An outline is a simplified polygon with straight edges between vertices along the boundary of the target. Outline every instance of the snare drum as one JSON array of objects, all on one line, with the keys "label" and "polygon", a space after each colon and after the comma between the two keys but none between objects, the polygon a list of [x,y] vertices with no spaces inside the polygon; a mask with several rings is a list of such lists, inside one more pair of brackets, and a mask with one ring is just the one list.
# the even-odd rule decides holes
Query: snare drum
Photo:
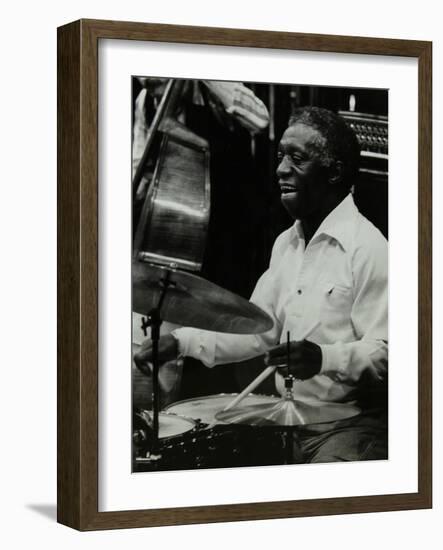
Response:
[{"label": "snare drum", "polygon": [[[283,464],[281,436],[274,428],[269,428],[223,424],[215,419],[215,415],[222,410],[236,398],[238,394],[217,394],[180,401],[167,406],[159,416],[160,446],[161,460],[154,465],[140,461],[135,467],[136,471],[197,469],[277,464]],[[250,394],[244,398],[240,405],[248,406],[261,404],[270,405],[277,403],[280,399],[272,396]]]},{"label": "snare drum", "polygon": [[[180,416],[170,413],[159,413],[159,439],[166,439],[182,435],[196,428],[196,423],[193,419]],[[151,413],[145,410],[143,410],[138,413],[140,417],[146,422],[147,426],[152,426],[152,418]]]},{"label": "snare drum", "polygon": [[[206,396],[180,401],[167,406],[164,410],[177,416],[193,419],[197,422],[209,425],[222,423],[215,419],[215,415],[222,410],[237,397],[238,394],[233,394],[219,394]],[[249,394],[241,402],[238,406],[242,406],[274,404],[278,402],[280,398],[272,396]]]}]

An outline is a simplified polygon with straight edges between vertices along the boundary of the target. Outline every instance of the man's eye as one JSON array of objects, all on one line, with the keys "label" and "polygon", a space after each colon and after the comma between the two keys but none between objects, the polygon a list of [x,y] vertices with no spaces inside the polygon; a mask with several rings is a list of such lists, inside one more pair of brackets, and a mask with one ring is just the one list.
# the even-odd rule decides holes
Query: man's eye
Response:
[{"label": "man's eye", "polygon": [[[290,160],[292,164],[298,165],[301,164],[302,160],[299,155],[295,154],[293,155],[287,155],[287,156]],[[278,162],[282,162],[283,158],[284,160],[285,155],[283,152],[279,151],[277,154],[277,158]]]}]

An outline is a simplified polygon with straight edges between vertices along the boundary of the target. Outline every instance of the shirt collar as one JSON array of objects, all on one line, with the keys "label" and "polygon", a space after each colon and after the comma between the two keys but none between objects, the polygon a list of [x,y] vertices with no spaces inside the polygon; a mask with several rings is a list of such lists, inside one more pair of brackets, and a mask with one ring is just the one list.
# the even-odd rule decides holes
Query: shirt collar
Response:
[{"label": "shirt collar", "polygon": [[[345,250],[349,247],[350,239],[353,235],[352,226],[354,224],[358,211],[351,194],[348,194],[326,218],[322,222],[313,236],[311,242],[321,235],[324,234],[334,238]],[[303,229],[300,220],[296,220],[292,228],[292,236],[295,240],[304,239]]]}]

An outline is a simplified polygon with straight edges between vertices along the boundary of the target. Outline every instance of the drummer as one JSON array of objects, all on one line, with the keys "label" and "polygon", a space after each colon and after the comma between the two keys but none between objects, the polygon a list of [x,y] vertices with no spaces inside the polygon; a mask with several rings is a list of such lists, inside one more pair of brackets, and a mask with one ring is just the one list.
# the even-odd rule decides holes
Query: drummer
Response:
[{"label": "drummer", "polygon": [[[279,144],[277,176],[283,205],[294,220],[293,226],[281,234],[274,244],[269,268],[260,278],[250,299],[272,317],[274,325],[270,331],[256,335],[230,335],[188,328],[179,329],[160,339],[160,359],[167,362],[178,354],[197,358],[209,367],[219,364],[238,362],[263,354],[267,365],[281,365],[287,363],[286,337],[290,334],[290,372],[296,378],[295,393],[297,399],[313,402],[317,400],[354,405],[358,396],[381,393],[386,389],[388,358],[388,248],[386,239],[356,208],[350,191],[358,173],[360,150],[356,136],[341,117],[325,109],[308,107],[296,110]],[[308,426],[301,429],[300,438],[306,462],[328,462],[387,458],[385,411],[365,409],[358,417],[327,424]],[[134,358],[138,367],[146,372],[152,353],[150,340],[146,340]],[[301,336],[311,325],[317,328],[303,341]],[[283,377],[276,375],[277,388],[283,393]]]}]

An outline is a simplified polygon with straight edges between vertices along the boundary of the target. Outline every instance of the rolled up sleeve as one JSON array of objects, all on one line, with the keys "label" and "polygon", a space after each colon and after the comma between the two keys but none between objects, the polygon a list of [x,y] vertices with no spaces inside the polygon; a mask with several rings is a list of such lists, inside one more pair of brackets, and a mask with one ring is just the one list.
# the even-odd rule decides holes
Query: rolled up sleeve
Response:
[{"label": "rolled up sleeve", "polygon": [[269,125],[269,113],[266,106],[254,93],[251,89],[247,88],[244,84],[237,82],[208,81],[204,80],[203,82],[210,92],[223,106],[225,112],[235,119],[252,134],[262,131]]}]

